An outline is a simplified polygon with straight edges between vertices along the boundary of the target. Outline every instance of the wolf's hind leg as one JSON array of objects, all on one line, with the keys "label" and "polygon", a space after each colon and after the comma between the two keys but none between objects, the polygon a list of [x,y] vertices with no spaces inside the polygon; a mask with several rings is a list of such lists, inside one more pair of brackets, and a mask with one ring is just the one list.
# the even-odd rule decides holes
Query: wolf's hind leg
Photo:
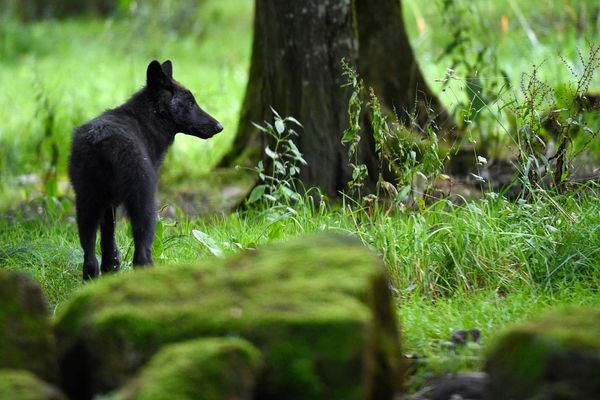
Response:
[{"label": "wolf's hind leg", "polygon": [[98,204],[86,201],[78,196],[76,201],[77,217],[77,222],[81,246],[84,252],[83,279],[86,280],[99,276],[99,267],[95,252],[96,240],[96,235],[100,222],[102,211]]},{"label": "wolf's hind leg", "polygon": [[102,255],[101,268],[102,274],[118,271],[120,266],[120,255],[115,240],[115,217],[116,209],[114,206],[110,206],[105,210],[101,225],[101,249]]}]

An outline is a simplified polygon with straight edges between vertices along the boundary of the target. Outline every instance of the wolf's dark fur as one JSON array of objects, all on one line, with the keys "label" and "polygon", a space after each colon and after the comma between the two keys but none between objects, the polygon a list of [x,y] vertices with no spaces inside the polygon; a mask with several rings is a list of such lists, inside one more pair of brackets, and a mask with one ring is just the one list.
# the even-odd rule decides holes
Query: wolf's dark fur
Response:
[{"label": "wolf's dark fur", "polygon": [[[133,260],[134,265],[151,265],[153,261],[151,252],[155,226],[155,205],[154,196],[157,185],[159,167],[168,148],[173,142],[176,133],[180,132],[206,139],[211,137],[223,129],[220,123],[199,107],[190,91],[174,80],[172,76],[172,63],[167,61],[161,65],[158,61],[152,61],[147,68],[147,84],[124,104],[103,114],[75,129],[73,138],[69,169],[69,173],[76,195],[77,221],[81,245],[84,251],[83,279],[96,277],[101,269],[103,273],[116,271],[119,266],[119,253],[114,240],[115,210],[119,204],[123,204],[131,220],[135,248]],[[96,233],[100,227],[102,260],[99,268],[95,252]]]}]

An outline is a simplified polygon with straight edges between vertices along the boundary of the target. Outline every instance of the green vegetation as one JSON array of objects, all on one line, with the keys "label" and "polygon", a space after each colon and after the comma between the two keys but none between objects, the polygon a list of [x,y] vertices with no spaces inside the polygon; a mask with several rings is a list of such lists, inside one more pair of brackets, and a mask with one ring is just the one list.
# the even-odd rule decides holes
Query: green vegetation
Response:
[{"label": "green vegetation", "polygon": [[[135,399],[140,400],[158,400],[167,398],[207,400],[216,400],[230,398],[251,398],[257,376],[262,364],[260,352],[253,346],[244,340],[231,338],[206,338],[167,346],[157,353],[134,380],[114,396],[115,400]],[[198,393],[203,394],[199,399]]]},{"label": "green vegetation", "polygon": [[[509,293],[525,288],[539,289],[551,294],[563,285],[578,285],[591,290],[598,286],[600,253],[592,246],[584,246],[599,241],[600,209],[593,190],[556,199],[554,204],[541,198],[535,203],[513,202],[497,197],[469,203],[465,206],[454,206],[447,202],[436,203],[421,213],[401,213],[385,216],[385,210],[367,219],[365,214],[344,209],[330,210],[327,206],[286,210],[279,213],[252,211],[201,219],[191,219],[183,215],[173,220],[167,218],[160,221],[162,233],[157,239],[161,254],[154,254],[158,264],[182,263],[259,246],[271,241],[305,233],[327,230],[356,234],[383,256],[389,269],[395,288],[402,294],[424,295],[431,299],[452,294],[492,290]],[[0,239],[3,244],[0,252],[3,268],[23,270],[31,274],[43,285],[53,305],[66,300],[74,289],[80,286],[80,270],[81,256],[76,229],[71,217],[54,216],[46,206],[40,206],[43,214],[33,219],[22,216],[4,218],[0,223]],[[117,228],[117,243],[124,255],[124,264],[130,266],[132,254],[132,240],[124,220]],[[194,235],[194,231],[206,234],[206,236]]]},{"label": "green vegetation", "polygon": [[[382,203],[371,206],[345,198],[341,205],[322,202],[314,189],[300,199],[281,182],[298,174],[290,169],[275,183],[265,181],[247,208],[227,214],[186,215],[173,199],[181,188],[194,194],[231,184],[225,177],[210,173],[234,135],[247,76],[252,32],[252,0],[204,0],[199,7],[197,23],[181,32],[168,21],[153,19],[151,13],[122,13],[103,19],[89,17],[24,23],[5,15],[0,18],[0,259],[0,270],[25,271],[41,284],[54,312],[85,285],[81,282],[81,253],[74,218],[73,196],[65,175],[72,128],[108,108],[119,104],[144,83],[144,71],[149,59],[173,59],[176,77],[195,93],[200,105],[221,121],[227,130],[208,142],[179,135],[164,164],[161,180],[161,211],[154,251],[158,272],[168,275],[170,265],[200,261],[209,265],[222,255],[247,250],[305,233],[328,231],[354,234],[383,258],[391,278],[402,329],[403,351],[423,357],[416,362],[418,376],[482,366],[479,344],[457,349],[447,344],[454,330],[481,328],[483,346],[501,329],[554,308],[576,305],[598,306],[600,299],[600,205],[597,185],[589,184],[563,194],[534,189],[527,200],[510,201],[501,193],[483,193],[481,200],[460,199],[460,206],[445,199],[431,204],[422,201],[403,208]],[[478,154],[498,159],[519,151],[514,127],[517,122],[505,111],[524,96],[519,87],[522,74],[531,74],[535,64],[538,77],[560,95],[564,83],[573,78],[568,66],[579,72],[577,48],[586,55],[599,36],[595,0],[541,0],[520,8],[518,1],[454,1],[454,11],[442,18],[443,0],[435,7],[426,7],[417,0],[405,0],[405,16],[415,51],[430,84],[461,123],[468,127],[465,143],[474,147],[472,159],[479,164]],[[120,219],[116,239],[123,256],[123,276],[130,273],[133,244],[127,223]],[[489,96],[480,104],[467,85],[478,79]],[[418,159],[413,159],[404,174],[411,185],[417,179]],[[600,146],[597,141],[584,144],[592,150],[583,163],[600,158]],[[258,200],[274,192],[280,196],[269,204]],[[598,77],[590,81],[590,92],[600,91]],[[438,141],[430,145],[430,154],[438,156]],[[450,47],[460,31],[465,35],[457,46]],[[464,30],[441,29],[458,25]]]}]

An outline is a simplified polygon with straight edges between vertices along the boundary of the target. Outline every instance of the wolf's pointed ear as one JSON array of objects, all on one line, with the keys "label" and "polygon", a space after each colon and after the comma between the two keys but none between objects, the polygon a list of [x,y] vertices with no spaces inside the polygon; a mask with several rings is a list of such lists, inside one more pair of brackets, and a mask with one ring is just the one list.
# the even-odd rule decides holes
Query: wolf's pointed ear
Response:
[{"label": "wolf's pointed ear", "polygon": [[161,65],[158,61],[154,60],[148,65],[147,72],[147,87],[155,89],[169,89],[173,86],[170,78],[163,70]]},{"label": "wolf's pointed ear", "polygon": [[173,79],[173,68],[171,60],[167,60],[163,63],[162,64],[162,68],[164,72],[169,78]]}]

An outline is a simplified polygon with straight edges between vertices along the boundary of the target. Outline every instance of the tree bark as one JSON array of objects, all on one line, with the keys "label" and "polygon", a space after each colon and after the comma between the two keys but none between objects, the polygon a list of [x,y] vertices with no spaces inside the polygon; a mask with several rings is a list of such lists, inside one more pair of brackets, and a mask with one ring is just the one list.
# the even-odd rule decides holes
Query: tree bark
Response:
[{"label": "tree bark", "polygon": [[[293,116],[305,126],[296,143],[308,164],[301,169],[300,178],[307,187],[317,186],[330,197],[337,197],[340,191],[344,191],[351,175],[346,148],[340,143],[342,135],[348,126],[348,103],[352,89],[345,87],[341,60],[345,59],[352,66],[359,69],[367,86],[373,86],[385,106],[402,113],[413,108],[417,97],[420,105],[430,104],[437,112],[436,121],[447,117],[445,112],[427,86],[417,65],[405,32],[399,0],[310,0],[298,1],[276,0],[256,0],[253,46],[249,79],[236,135],[231,148],[221,161],[220,166],[253,165],[260,159],[261,150],[266,146],[266,139],[252,124],[272,120],[271,106],[282,116]],[[366,187],[373,189],[380,171],[369,126],[365,126],[359,147],[358,162],[366,165],[369,172]],[[419,113],[423,124],[427,123],[425,111]],[[370,123],[363,118],[364,125]]]},{"label": "tree bark", "polygon": [[[405,29],[401,0],[354,0],[358,35],[360,44],[359,53],[359,71],[368,86],[372,87],[384,107],[395,111],[401,123],[407,125],[415,121],[421,129],[433,122],[440,128],[446,128],[452,125],[451,118],[427,84],[417,62]],[[413,114],[414,121],[410,120],[409,114]]]},{"label": "tree bark", "polygon": [[358,45],[355,34],[351,0],[307,0],[290,2],[286,0],[256,0],[254,40],[249,81],[242,109],[238,131],[231,150],[223,160],[223,164],[239,163],[243,164],[254,163],[265,145],[265,138],[252,126],[250,122],[272,121],[271,106],[283,116],[293,116],[305,126],[296,142],[309,165],[301,169],[300,178],[307,187],[318,186],[328,195],[334,197],[343,189],[351,176],[346,150],[340,143],[342,134],[348,125],[347,111],[350,89],[342,87],[343,83],[341,59],[345,58],[351,65],[356,65],[358,54]]}]

